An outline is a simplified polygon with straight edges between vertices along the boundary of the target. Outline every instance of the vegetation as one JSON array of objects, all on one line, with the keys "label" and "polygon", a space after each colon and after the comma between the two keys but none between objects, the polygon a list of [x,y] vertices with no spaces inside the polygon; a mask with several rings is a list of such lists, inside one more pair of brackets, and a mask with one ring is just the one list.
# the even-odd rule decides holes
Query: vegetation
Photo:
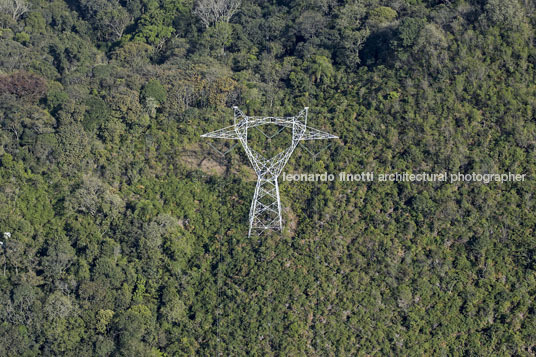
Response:
[{"label": "vegetation", "polygon": [[[534,355],[536,351],[536,183],[536,69],[536,6],[524,0],[385,1],[376,0],[252,1],[220,0],[73,0],[0,0],[0,232],[9,232],[0,251],[0,356],[136,356],[249,355],[317,356],[383,355]],[[315,157],[298,148],[285,171],[319,172],[404,171],[514,172],[527,174],[528,181],[504,183],[391,183],[299,182],[280,184],[286,222],[284,233],[247,239],[247,216],[255,179],[241,150],[234,150],[221,159],[198,135],[231,124],[232,104],[253,115],[292,115],[309,105],[311,124],[341,137]]]}]

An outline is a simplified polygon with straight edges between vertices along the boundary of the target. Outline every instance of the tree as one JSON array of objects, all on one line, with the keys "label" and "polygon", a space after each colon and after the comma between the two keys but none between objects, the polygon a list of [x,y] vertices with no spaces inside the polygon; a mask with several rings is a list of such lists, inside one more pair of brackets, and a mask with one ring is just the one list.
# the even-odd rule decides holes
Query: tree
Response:
[{"label": "tree", "polygon": [[56,287],[64,289],[67,294],[71,291],[65,284],[59,282],[67,278],[67,272],[74,260],[75,256],[75,252],[74,250],[65,236],[60,236],[58,237],[52,238],[47,249],[47,254],[42,260],[42,265],[45,275],[49,281],[56,283]]},{"label": "tree", "polygon": [[230,45],[231,42],[232,28],[231,24],[224,22],[217,22],[213,27],[207,28],[203,35],[204,43],[210,50],[215,52],[220,55],[223,55],[225,52],[225,47]]},{"label": "tree", "polygon": [[46,317],[51,321],[67,318],[73,311],[75,307],[73,306],[72,299],[59,291],[54,291],[48,298],[43,309]]},{"label": "tree", "polygon": [[102,310],[99,310],[96,317],[97,319],[96,328],[98,332],[102,334],[106,334],[108,330],[109,325],[112,320],[114,313],[115,315],[114,311],[108,309],[104,310],[100,309]]},{"label": "tree", "polygon": [[334,73],[334,70],[332,65],[330,59],[324,56],[313,56],[312,60],[309,64],[308,69],[311,76],[312,83],[317,83],[321,81],[326,82],[330,80]]},{"label": "tree", "polygon": [[338,9],[336,20],[336,29],[340,32],[341,49],[338,54],[339,61],[354,69],[360,64],[360,59],[359,55],[362,47],[370,33],[367,27],[363,27],[363,20],[366,15],[366,11],[364,5],[359,2],[352,2]]},{"label": "tree", "polygon": [[326,19],[320,12],[308,10],[302,13],[296,20],[296,25],[299,32],[299,35],[303,37],[307,40],[314,39],[324,32],[326,23]]},{"label": "tree", "polygon": [[223,22],[228,23],[233,15],[237,12],[241,4],[241,0],[198,0],[195,6],[194,13],[201,21],[205,26],[207,28],[219,22]]},{"label": "tree", "polygon": [[26,283],[22,283],[14,288],[12,294],[12,298],[6,301],[2,313],[5,314],[4,318],[15,324],[19,324],[30,325],[41,317],[36,310],[40,305],[37,298],[36,289]]},{"label": "tree", "polygon": [[20,71],[8,76],[0,76],[0,96],[6,94],[10,94],[14,96],[18,99],[29,101],[36,101],[43,97],[46,92],[46,83],[43,78],[34,74],[23,71]]},{"label": "tree", "polygon": [[415,42],[422,28],[426,25],[426,21],[424,19],[414,18],[405,18],[401,23],[398,29],[399,37],[401,41],[402,46],[407,47],[412,46]]},{"label": "tree", "polygon": [[26,0],[0,0],[0,11],[1,11],[10,15],[14,21],[19,21],[20,17],[29,11],[30,7]]},{"label": "tree", "polygon": [[160,51],[163,47],[167,40],[171,38],[175,30],[172,26],[166,24],[164,20],[164,15],[162,11],[157,9],[143,15],[139,22],[139,28],[134,38],[138,41],[143,41],[150,45],[155,47],[157,51]]},{"label": "tree", "polygon": [[485,12],[492,26],[496,24],[504,26],[511,28],[517,28],[521,24],[523,20],[524,14],[523,10],[521,6],[517,0],[506,1],[496,0],[489,0],[485,6]]},{"label": "tree", "polygon": [[391,8],[385,6],[381,6],[372,10],[369,14],[368,21],[373,24],[377,25],[381,25],[389,23],[393,21],[397,16],[397,12]]},{"label": "tree", "polygon": [[447,61],[448,54],[446,50],[448,46],[448,42],[443,30],[434,24],[426,24],[420,32],[415,44],[415,52],[421,55],[415,56],[421,58],[423,62],[428,63],[432,69],[440,69],[443,64]]},{"label": "tree", "polygon": [[106,37],[112,40],[117,40],[121,38],[126,27],[132,20],[132,18],[128,12],[124,8],[120,6],[107,8],[106,15],[106,20],[108,21],[103,21],[107,30],[104,32]]},{"label": "tree", "polygon": [[99,40],[117,40],[121,38],[126,27],[132,20],[132,16],[119,4],[105,0],[80,0],[80,4],[83,10],[83,16],[90,22],[97,32]]},{"label": "tree", "polygon": [[165,88],[158,79],[152,79],[142,88],[142,97],[147,100],[149,98],[154,98],[159,104],[163,104],[167,98],[167,92]]},{"label": "tree", "polygon": [[131,352],[139,352],[143,351],[145,355],[149,355],[148,351],[149,347],[143,342],[150,341],[154,333],[153,331],[155,323],[154,316],[146,305],[134,305],[126,311],[116,315],[117,317],[114,316],[115,324],[115,331],[118,335],[121,348],[124,355],[136,355]]},{"label": "tree", "polygon": [[90,96],[86,101],[87,110],[84,116],[84,120],[82,124],[86,130],[91,131],[95,130],[97,128],[102,124],[108,121],[110,116],[110,112],[109,108],[105,102],[101,98],[94,96]]}]

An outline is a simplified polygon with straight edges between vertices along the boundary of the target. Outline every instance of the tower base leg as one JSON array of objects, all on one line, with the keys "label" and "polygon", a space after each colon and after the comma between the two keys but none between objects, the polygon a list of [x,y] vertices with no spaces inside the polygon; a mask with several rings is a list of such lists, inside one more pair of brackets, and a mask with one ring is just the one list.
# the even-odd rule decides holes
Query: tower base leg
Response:
[{"label": "tower base leg", "polygon": [[268,230],[277,231],[282,231],[282,221],[280,199],[277,177],[263,178],[265,177],[258,177],[254,195],[250,210],[250,214],[249,219],[250,223],[249,232],[249,237],[253,234],[258,234]]}]

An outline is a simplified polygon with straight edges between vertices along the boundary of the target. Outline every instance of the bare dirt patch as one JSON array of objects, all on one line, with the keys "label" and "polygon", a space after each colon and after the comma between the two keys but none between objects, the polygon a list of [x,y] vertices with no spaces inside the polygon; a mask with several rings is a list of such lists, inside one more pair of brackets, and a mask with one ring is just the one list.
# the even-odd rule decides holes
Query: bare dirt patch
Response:
[{"label": "bare dirt patch", "polygon": [[240,175],[245,179],[249,181],[255,181],[256,177],[252,168],[244,164],[240,164],[231,166],[229,154],[223,155],[213,150],[209,146],[196,143],[182,150],[179,155],[179,159],[185,166],[194,170],[198,169],[210,175],[216,175],[235,174]]}]

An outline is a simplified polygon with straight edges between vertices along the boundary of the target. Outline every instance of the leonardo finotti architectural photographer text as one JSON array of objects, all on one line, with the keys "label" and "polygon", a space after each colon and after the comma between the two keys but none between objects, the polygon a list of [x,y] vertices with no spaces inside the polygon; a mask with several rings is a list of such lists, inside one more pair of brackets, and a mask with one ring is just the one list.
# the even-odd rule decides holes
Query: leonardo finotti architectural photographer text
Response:
[{"label": "leonardo finotti architectural photographer text", "polygon": [[446,172],[432,173],[423,172],[419,173],[400,172],[390,173],[378,173],[370,172],[352,173],[340,172],[336,174],[324,172],[325,173],[282,173],[282,181],[291,182],[295,181],[308,182],[329,182],[337,180],[343,182],[447,182],[451,183],[462,182],[480,182],[486,184],[494,182],[502,183],[505,182],[524,182],[526,179],[526,174],[509,173],[450,173]]}]

